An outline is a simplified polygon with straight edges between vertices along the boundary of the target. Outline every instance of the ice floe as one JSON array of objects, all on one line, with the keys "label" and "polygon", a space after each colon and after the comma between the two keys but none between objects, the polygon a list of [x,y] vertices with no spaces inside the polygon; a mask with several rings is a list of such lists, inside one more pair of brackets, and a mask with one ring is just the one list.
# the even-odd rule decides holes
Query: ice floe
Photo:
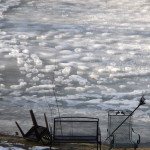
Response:
[{"label": "ice floe", "polygon": [[51,84],[52,85],[46,85],[48,84],[44,85],[40,85],[31,87],[26,89],[27,91],[31,91],[29,90],[34,91],[45,90],[43,89],[48,90],[50,89],[50,90],[56,86]]},{"label": "ice floe", "polygon": [[77,81],[80,85],[86,85],[88,82],[88,80],[84,78],[80,77],[82,76],[76,75],[72,75],[68,77],[70,78],[69,79],[73,81]]},{"label": "ice floe", "polygon": [[20,84],[18,85],[11,85],[10,88],[14,90],[18,90],[23,88],[28,84],[25,82],[20,82]]},{"label": "ice floe", "polygon": [[71,67],[65,67],[62,71],[62,73],[66,76],[68,76],[71,72]]}]

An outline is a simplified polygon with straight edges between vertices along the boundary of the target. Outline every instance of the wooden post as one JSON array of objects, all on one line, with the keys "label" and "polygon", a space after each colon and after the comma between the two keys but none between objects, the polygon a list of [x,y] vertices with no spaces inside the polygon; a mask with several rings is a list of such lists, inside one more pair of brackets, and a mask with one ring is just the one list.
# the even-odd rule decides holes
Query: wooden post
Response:
[{"label": "wooden post", "polygon": [[30,110],[30,114],[32,119],[33,124],[36,128],[38,125],[36,119],[32,110]]},{"label": "wooden post", "polygon": [[17,122],[15,122],[22,135],[24,138],[25,135],[23,131]]},{"label": "wooden post", "polygon": [[44,113],[45,123],[46,123],[46,127],[49,131],[48,121],[47,120],[46,113]]}]

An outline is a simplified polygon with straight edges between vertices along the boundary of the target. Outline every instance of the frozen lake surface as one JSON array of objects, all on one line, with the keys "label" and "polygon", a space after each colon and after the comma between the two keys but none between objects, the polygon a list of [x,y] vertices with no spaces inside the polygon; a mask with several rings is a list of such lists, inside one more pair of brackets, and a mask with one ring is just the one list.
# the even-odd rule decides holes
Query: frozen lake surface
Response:
[{"label": "frozen lake surface", "polygon": [[[15,143],[17,144],[11,143],[4,143],[0,144],[0,150],[47,150],[51,149],[47,146],[38,146],[28,147],[23,144]],[[56,150],[59,148],[52,147],[52,150]]]},{"label": "frozen lake surface", "polygon": [[43,124],[43,113],[46,112],[50,123],[53,117],[58,116],[57,104],[55,97],[56,94],[61,116],[86,116],[99,117],[102,130],[103,140],[107,135],[107,113],[109,109],[133,110],[137,105],[142,95],[145,95],[146,101],[146,105],[140,107],[134,115],[133,120],[133,125],[136,131],[141,134],[142,142],[150,142],[150,135],[150,69],[150,0],[114,0],[43,0],[0,0],[0,107],[0,131],[7,132],[13,134],[18,130],[13,122],[18,120],[26,131],[31,124],[31,122],[28,110],[33,109],[37,116],[39,124]]}]

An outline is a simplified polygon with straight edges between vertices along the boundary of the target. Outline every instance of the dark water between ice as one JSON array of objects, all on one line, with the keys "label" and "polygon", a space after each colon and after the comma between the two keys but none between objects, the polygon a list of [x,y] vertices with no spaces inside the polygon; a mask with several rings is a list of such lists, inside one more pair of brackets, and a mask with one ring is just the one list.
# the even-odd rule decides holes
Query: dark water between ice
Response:
[{"label": "dark water between ice", "polygon": [[[144,93],[146,100],[146,105],[140,107],[134,115],[133,125],[137,131],[141,134],[142,142],[149,142],[150,128],[150,100],[150,72],[149,68],[150,64],[150,5],[150,1],[146,0],[135,0],[131,1],[127,0],[120,1],[112,0],[107,1],[101,0],[44,0],[36,0],[30,1],[26,0],[0,0],[0,107],[0,130],[14,133],[17,129],[14,123],[17,119],[27,131],[26,125],[31,125],[30,117],[28,110],[33,109],[38,117],[39,123],[43,124],[43,112],[47,112],[49,121],[51,122],[51,110],[52,112],[52,117],[58,116],[58,112],[54,95],[54,89],[59,103],[59,107],[61,115],[72,116],[90,116],[99,117],[102,130],[103,140],[107,136],[106,132],[107,126],[107,111],[110,109],[133,110],[138,104],[140,98]],[[48,107],[48,103],[51,109]]]}]

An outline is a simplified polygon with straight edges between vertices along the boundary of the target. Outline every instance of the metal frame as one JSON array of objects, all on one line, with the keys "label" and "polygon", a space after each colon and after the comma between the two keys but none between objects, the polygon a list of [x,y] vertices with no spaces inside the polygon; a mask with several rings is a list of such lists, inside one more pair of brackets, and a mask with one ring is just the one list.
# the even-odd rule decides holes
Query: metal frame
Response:
[{"label": "metal frame", "polygon": [[[99,125],[99,118],[85,117],[58,117],[54,118],[54,124],[53,139],[52,143],[95,143],[97,144],[97,150],[98,150],[99,146],[98,145],[100,145],[100,150],[101,150],[101,135]],[[59,140],[56,140],[56,136],[56,134],[55,134],[57,129],[56,128],[56,123],[60,123],[60,126],[63,128],[61,125],[61,123],[64,123],[62,122],[71,123],[69,122],[85,123],[85,124],[89,122],[95,122],[96,124],[96,128],[95,126],[96,132],[96,134],[92,136],[84,136],[85,135],[73,136],[71,135],[63,136],[63,134],[60,136],[57,136],[58,137],[59,137]],[[93,137],[93,140],[91,139],[90,138]],[[68,136],[68,140],[66,139]],[[89,130],[92,128],[87,129]],[[71,139],[71,140],[69,139],[70,137]],[[89,137],[89,139],[87,138]],[[82,128],[82,125],[81,126]]]},{"label": "metal frame", "polygon": [[[125,112],[125,114],[122,114],[122,116],[124,116],[128,117],[131,112],[132,111],[128,111],[116,110],[109,110],[108,115],[108,127],[109,128],[107,129],[110,129],[112,121],[111,120],[111,116],[118,116],[116,113],[119,112]],[[132,131],[131,133],[132,129],[132,116],[130,116],[129,119],[129,138],[132,139]],[[109,136],[111,134],[110,130],[109,130],[108,131]],[[111,115],[111,113],[115,113],[116,114]],[[119,117],[120,116],[121,116],[120,114]]]},{"label": "metal frame", "polygon": [[[108,129],[107,131],[109,139],[110,145],[110,149],[113,148],[117,147],[117,148],[121,148],[126,146],[126,147],[130,146],[130,148],[135,148],[135,149],[137,148],[139,143],[140,143],[140,135],[134,132],[132,126],[132,116],[129,114],[133,113],[130,111],[114,110],[109,110],[108,113]],[[117,142],[115,139],[115,132],[112,132],[111,130],[111,126],[113,119],[112,121],[112,116],[119,116],[117,117],[126,116],[124,117],[128,118],[128,122],[127,124],[129,128],[129,135],[128,139],[129,138],[128,140],[131,142],[129,143],[125,143],[127,144],[122,143],[122,147],[121,145],[119,146],[118,147],[116,141]],[[137,134],[137,138],[138,137],[135,143],[134,140],[133,142],[132,135],[133,133]],[[124,121],[122,125],[125,123]],[[119,129],[118,127],[116,131]]]}]

